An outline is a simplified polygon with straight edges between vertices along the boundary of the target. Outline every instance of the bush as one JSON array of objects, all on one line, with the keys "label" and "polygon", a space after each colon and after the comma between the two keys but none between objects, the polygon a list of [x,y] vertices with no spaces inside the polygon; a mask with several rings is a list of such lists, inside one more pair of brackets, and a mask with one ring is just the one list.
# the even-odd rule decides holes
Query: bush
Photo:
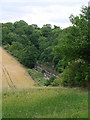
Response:
[{"label": "bush", "polygon": [[45,71],[44,68],[43,70],[42,68],[41,73],[43,73],[44,75]]},{"label": "bush", "polygon": [[68,66],[63,72],[60,76],[61,78],[61,85],[67,85],[71,87],[72,86],[87,86],[89,78],[90,78],[89,69],[89,68],[88,64],[84,62],[84,61],[79,59],[78,61],[73,61],[73,62],[68,64]]},{"label": "bush", "polygon": [[46,81],[44,85],[47,86],[52,85],[52,83],[56,78],[56,77],[52,75],[49,80]]},{"label": "bush", "polygon": [[59,86],[60,84],[60,79],[56,79],[50,84],[53,86]]},{"label": "bush", "polygon": [[10,45],[8,44],[4,45],[3,44],[3,48],[7,50],[9,49]]}]

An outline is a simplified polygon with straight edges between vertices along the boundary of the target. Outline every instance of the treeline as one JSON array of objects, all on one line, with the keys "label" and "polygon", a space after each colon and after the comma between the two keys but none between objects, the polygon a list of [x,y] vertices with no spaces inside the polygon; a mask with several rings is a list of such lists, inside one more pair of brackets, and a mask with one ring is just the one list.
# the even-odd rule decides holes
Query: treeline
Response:
[{"label": "treeline", "polygon": [[90,61],[90,35],[88,31],[89,31],[90,27],[88,27],[89,25],[89,21],[88,17],[90,13],[88,12],[90,12],[88,7],[84,7],[81,11],[82,13],[78,16],[70,15],[70,20],[73,25],[67,28],[63,29],[55,25],[53,29],[50,24],[43,25],[43,27],[39,28],[36,24],[28,25],[25,21],[21,20],[14,23],[9,22],[2,25],[2,41],[3,47],[7,50],[15,57],[24,65],[29,68],[33,68],[37,63],[41,64],[42,63],[49,63],[53,65],[54,66],[54,70],[59,72],[60,74],[60,79],[53,79],[50,84],[55,85],[77,86],[87,86],[87,83],[90,77],[89,69]]}]

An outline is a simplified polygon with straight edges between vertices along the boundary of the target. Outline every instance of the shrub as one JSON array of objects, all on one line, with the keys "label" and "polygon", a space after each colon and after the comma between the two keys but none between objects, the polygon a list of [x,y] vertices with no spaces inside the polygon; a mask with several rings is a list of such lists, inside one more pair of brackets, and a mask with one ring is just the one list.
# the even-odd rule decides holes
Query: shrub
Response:
[{"label": "shrub", "polygon": [[5,44],[7,45],[3,45],[4,49],[8,50],[10,46],[9,44]]},{"label": "shrub", "polygon": [[41,73],[43,73],[44,75],[45,71],[44,68],[43,70],[42,68]]},{"label": "shrub", "polygon": [[78,59],[80,60],[74,61],[73,62],[68,64],[68,66],[63,72],[60,76],[61,78],[61,85],[76,86],[87,86],[88,80],[90,76],[89,73],[89,68],[88,64],[84,62],[85,61]]},{"label": "shrub", "polygon": [[52,83],[56,78],[56,77],[52,75],[49,79],[50,80],[48,80],[43,84],[46,86],[52,85]]},{"label": "shrub", "polygon": [[50,84],[53,86],[59,86],[60,84],[60,79],[56,79]]}]

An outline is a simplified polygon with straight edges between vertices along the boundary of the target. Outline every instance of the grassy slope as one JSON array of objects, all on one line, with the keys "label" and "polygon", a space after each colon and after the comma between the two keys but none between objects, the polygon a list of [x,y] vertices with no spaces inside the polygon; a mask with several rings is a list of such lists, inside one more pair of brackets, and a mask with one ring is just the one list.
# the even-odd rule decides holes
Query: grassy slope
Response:
[{"label": "grassy slope", "polygon": [[3,91],[3,118],[87,118],[88,114],[88,94],[87,90],[84,90],[76,88],[62,88],[64,87],[58,88],[50,88],[46,87],[48,88],[31,88],[26,90],[8,91]]},{"label": "grassy slope", "polygon": [[45,84],[47,79],[45,79],[43,74],[40,72],[34,71],[36,70],[29,69],[28,72],[32,78],[36,83],[36,86],[41,85],[39,86],[44,86],[44,82]]}]

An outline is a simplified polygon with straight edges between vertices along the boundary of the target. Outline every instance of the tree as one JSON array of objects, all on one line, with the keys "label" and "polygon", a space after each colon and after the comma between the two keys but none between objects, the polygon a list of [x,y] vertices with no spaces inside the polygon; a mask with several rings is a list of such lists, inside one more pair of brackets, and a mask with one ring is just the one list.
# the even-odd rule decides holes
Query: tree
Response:
[{"label": "tree", "polygon": [[12,42],[12,45],[8,47],[10,48],[8,48],[12,55],[18,58],[19,54],[19,52],[22,48],[23,50],[23,45],[21,43],[17,42]]},{"label": "tree", "polygon": [[67,33],[62,37],[60,41],[61,45],[60,47],[58,46],[56,46],[56,50],[57,52],[59,51],[61,53],[62,57],[66,58],[67,62],[69,62],[73,60],[78,60],[79,58],[84,60],[88,62],[90,61],[90,48],[89,50],[90,46],[90,40],[88,38],[88,20],[86,16],[87,14],[87,9],[88,11],[87,7],[83,8],[82,9],[83,13],[78,16],[74,17],[76,16],[71,15],[70,18],[71,23],[72,21],[73,26],[69,28]]},{"label": "tree", "polygon": [[30,40],[33,45],[35,45],[36,48],[39,49],[38,38],[39,40],[40,32],[36,30],[34,30],[34,31],[29,37]]},{"label": "tree", "polygon": [[19,20],[21,21],[17,21],[14,23],[14,27],[17,28],[21,28],[23,26],[28,26],[28,24],[23,20]]},{"label": "tree", "polygon": [[[79,58],[83,59],[88,62],[90,61],[90,48],[89,50],[90,46],[90,39],[88,39],[89,34],[88,31],[88,9],[90,8],[87,7],[83,7],[85,8],[82,8],[81,12],[83,13],[81,14],[80,15],[75,17],[76,16],[71,15],[70,18],[70,20],[75,28],[78,32],[77,34],[77,38],[75,39],[75,43],[74,48],[76,48],[78,53],[77,53],[79,56]],[[73,30],[73,32],[77,32],[75,31]]]},{"label": "tree", "polygon": [[3,27],[7,27],[8,28],[8,32],[13,32],[15,29],[14,24],[10,22],[6,22],[8,23],[3,24],[2,23]]},{"label": "tree", "polygon": [[48,47],[42,52],[40,56],[40,60],[43,62],[51,62],[51,64],[53,60],[53,56],[54,56],[52,51],[52,47],[50,46]]},{"label": "tree", "polygon": [[51,30],[51,25],[49,24],[44,25],[41,29],[42,34],[45,38],[46,37],[50,36]]},{"label": "tree", "polygon": [[40,53],[41,52],[43,52],[45,48],[49,47],[48,46],[48,39],[46,37],[40,36],[38,40],[39,46]]},{"label": "tree", "polygon": [[25,34],[29,36],[30,35],[34,32],[34,29],[32,25],[27,25],[29,26],[23,26],[23,28],[25,32]]},{"label": "tree", "polygon": [[16,33],[11,32],[7,34],[6,39],[7,43],[11,45],[14,40],[15,43],[15,40],[16,42],[19,37]]},{"label": "tree", "polygon": [[24,65],[29,68],[33,68],[35,66],[37,58],[37,50],[35,46],[34,45],[32,46],[28,46],[21,50],[20,51],[18,58],[20,62]]},{"label": "tree", "polygon": [[63,66],[66,65],[65,69],[63,69],[62,78],[62,82],[64,85],[68,85],[72,86],[75,85],[84,86],[82,85],[86,84],[90,77],[89,69],[90,57],[90,40],[88,38],[88,18],[87,16],[88,12],[88,8],[86,7],[84,8],[82,8],[82,14],[79,14],[81,15],[74,17],[76,16],[72,15],[70,17],[70,21],[72,22],[73,26],[68,28],[68,30],[66,34],[60,39],[60,42],[61,46],[57,46],[55,47],[55,51],[58,55],[60,54],[63,60],[62,64]]}]

